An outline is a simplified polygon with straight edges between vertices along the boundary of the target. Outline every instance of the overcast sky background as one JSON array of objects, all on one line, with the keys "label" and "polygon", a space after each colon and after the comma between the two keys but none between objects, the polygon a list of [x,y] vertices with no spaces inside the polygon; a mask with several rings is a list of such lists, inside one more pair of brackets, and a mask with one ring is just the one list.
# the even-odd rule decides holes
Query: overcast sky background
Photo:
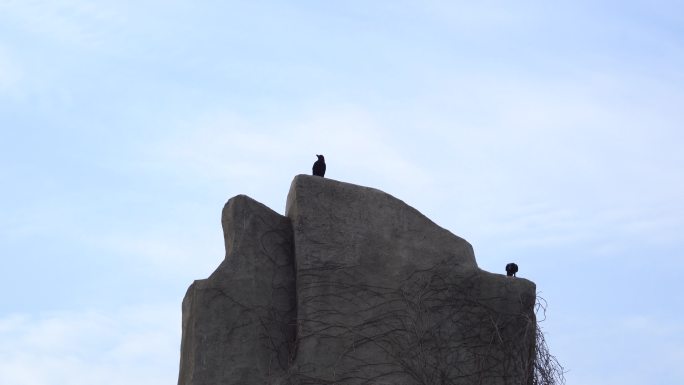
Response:
[{"label": "overcast sky background", "polygon": [[283,214],[288,187],[295,174],[310,173],[316,154],[326,155],[329,178],[379,188],[407,202],[438,223],[473,244],[480,267],[500,273],[507,262],[517,261],[521,276],[533,280],[550,305],[543,325],[551,349],[568,371],[568,384],[677,385],[684,383],[684,256],[684,129],[684,5],[676,1],[298,1],[66,0],[62,1],[0,0],[0,383],[10,385],[169,385],[177,382],[182,297],[192,280],[207,277],[224,257],[219,211],[230,197],[244,193]]}]

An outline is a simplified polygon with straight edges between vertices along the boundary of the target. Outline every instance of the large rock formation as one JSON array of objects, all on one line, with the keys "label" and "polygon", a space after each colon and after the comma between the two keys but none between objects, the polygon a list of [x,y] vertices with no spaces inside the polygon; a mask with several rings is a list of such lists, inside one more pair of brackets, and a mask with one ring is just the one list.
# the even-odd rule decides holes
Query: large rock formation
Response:
[{"label": "large rock formation", "polygon": [[471,244],[438,226],[407,204],[381,191],[323,178],[301,175],[294,179],[288,196],[285,218],[245,196],[233,197],[224,208],[222,219],[226,244],[226,259],[208,279],[196,281],[190,287],[183,302],[183,331],[179,385],[276,384],[412,384],[531,384],[536,322],[534,317],[535,285],[528,280],[489,273],[477,268]]}]

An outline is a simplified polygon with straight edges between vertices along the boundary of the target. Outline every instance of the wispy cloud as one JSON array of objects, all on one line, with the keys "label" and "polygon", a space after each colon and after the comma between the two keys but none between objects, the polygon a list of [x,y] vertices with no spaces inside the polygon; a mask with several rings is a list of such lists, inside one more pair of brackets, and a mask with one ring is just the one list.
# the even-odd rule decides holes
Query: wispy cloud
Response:
[{"label": "wispy cloud", "polygon": [[[681,321],[661,314],[651,314],[634,309],[630,314],[613,314],[609,317],[594,316],[590,318],[579,316],[564,320],[556,320],[556,322],[577,324],[576,332],[552,335],[555,351],[561,360],[572,360],[572,365],[565,368],[570,371],[566,376],[569,383],[595,384],[616,383],[631,385],[638,385],[646,383],[679,384],[684,380],[684,371],[681,367],[680,360],[684,352]],[[586,354],[589,349],[594,354]]]},{"label": "wispy cloud", "polygon": [[[453,113],[430,114],[431,108],[421,106],[416,112],[430,123],[428,131],[441,139],[439,152],[449,154],[435,164],[446,177],[442,191],[453,191],[458,203],[468,202],[459,213],[461,224],[454,226],[498,238],[506,231],[520,242],[549,242],[566,245],[595,241],[600,237],[609,242],[624,242],[625,236],[629,239],[676,240],[673,223],[682,223],[684,180],[678,170],[684,163],[684,158],[678,147],[683,135],[674,122],[681,120],[681,110],[674,107],[673,89],[655,79],[646,79],[615,71],[611,74],[583,77],[571,82],[566,79],[526,80],[501,77],[458,82],[454,79],[453,91],[442,94],[438,99],[453,100]],[[664,102],[655,105],[648,101],[655,95]],[[635,88],[628,86],[630,79],[641,82]]]},{"label": "wispy cloud", "polygon": [[[186,228],[170,228],[139,232],[133,233],[119,230],[104,234],[89,234],[87,239],[82,240],[96,249],[115,255],[120,263],[130,267],[135,266],[140,266],[148,271],[163,274],[171,273],[175,276],[187,277],[188,280],[203,278],[209,275],[224,258],[224,245],[219,221],[212,227],[202,226],[203,231],[196,227],[190,231]],[[220,208],[217,208],[217,219],[220,214]]]},{"label": "wispy cloud", "polygon": [[8,96],[11,98],[21,98],[23,94],[21,87],[25,75],[21,66],[16,57],[12,55],[7,47],[0,45],[0,96]]},{"label": "wispy cloud", "polygon": [[105,36],[111,32],[110,28],[114,24],[123,22],[124,17],[116,3],[107,1],[95,3],[79,0],[69,0],[57,2],[37,0],[22,1],[0,0],[0,17],[17,26],[30,34],[37,35],[44,39],[53,40],[61,44],[72,45],[84,48],[92,48],[103,47]]},{"label": "wispy cloud", "polygon": [[10,315],[0,319],[0,336],[3,342],[0,346],[0,382],[5,384],[22,385],[91,385],[95,383],[116,385],[125,384],[164,384],[173,383],[177,377],[178,353],[178,343],[180,336],[180,318],[177,304],[170,305],[162,304],[115,309],[106,312],[96,311],[62,312],[36,316],[22,315]]},{"label": "wispy cloud", "polygon": [[301,173],[308,174],[316,154],[324,154],[329,161],[328,175],[332,178],[358,182],[371,179],[405,185],[423,185],[430,183],[431,175],[405,156],[393,141],[392,131],[363,109],[345,106],[324,109],[295,119],[248,119],[232,113],[219,112],[181,125],[177,130],[153,145],[144,149],[150,166],[186,178],[201,178],[214,181],[235,178],[239,180],[255,180],[268,179],[285,173],[289,177]]}]

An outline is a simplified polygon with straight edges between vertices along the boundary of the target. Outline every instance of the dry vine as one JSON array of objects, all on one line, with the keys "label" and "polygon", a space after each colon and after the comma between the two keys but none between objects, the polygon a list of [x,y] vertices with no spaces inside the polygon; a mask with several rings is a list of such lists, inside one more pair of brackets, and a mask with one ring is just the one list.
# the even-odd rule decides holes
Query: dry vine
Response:
[{"label": "dry vine", "polygon": [[565,385],[564,369],[555,356],[550,353],[544,334],[540,327],[539,323],[545,320],[547,304],[546,300],[540,296],[537,296],[537,300],[535,306],[535,311],[538,315],[541,311],[543,318],[537,321],[535,348],[534,369],[533,380],[532,385]]},{"label": "dry vine", "polygon": [[[295,336],[291,328],[293,317],[285,312],[262,313],[261,321],[282,327],[272,337],[273,327],[264,327],[262,336],[279,359],[289,350],[289,359],[273,363],[289,373],[275,383],[294,385],[488,385],[561,385],[565,383],[563,367],[549,351],[544,335],[538,323],[545,317],[546,302],[542,297],[519,298],[516,302],[504,296],[483,294],[479,275],[456,275],[446,262],[430,269],[412,272],[397,286],[385,282],[371,286],[364,270],[329,264],[299,271],[298,282],[299,306],[308,310],[297,315],[298,329]],[[320,358],[329,352],[335,352],[335,359]],[[288,334],[294,339],[282,339]]]},{"label": "dry vine", "polygon": [[298,346],[300,356],[291,358],[296,365],[291,367],[287,383],[299,385],[315,384],[376,385],[471,385],[475,384],[564,385],[563,368],[549,352],[533,311],[536,302],[534,296],[513,301],[503,296],[490,296],[482,291],[481,277],[476,274],[455,275],[447,262],[433,268],[408,274],[399,285],[384,284],[368,285],[364,270],[334,265],[299,270],[298,283],[299,305],[309,310],[297,315],[299,327],[294,346]]}]

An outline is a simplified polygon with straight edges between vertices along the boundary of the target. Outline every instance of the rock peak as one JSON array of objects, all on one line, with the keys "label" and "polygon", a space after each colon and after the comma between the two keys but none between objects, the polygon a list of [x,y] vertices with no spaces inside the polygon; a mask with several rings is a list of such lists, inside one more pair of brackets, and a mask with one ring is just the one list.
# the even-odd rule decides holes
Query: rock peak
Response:
[{"label": "rock peak", "polygon": [[[437,225],[417,210],[389,194],[377,189],[306,175],[298,175],[293,179],[287,199],[286,214],[292,221],[295,228],[295,246],[303,252],[297,262],[308,266],[327,262],[342,263],[349,265],[368,264],[382,264],[390,273],[393,266],[398,264],[407,269],[421,269],[430,267],[439,261],[449,259],[450,263],[463,269],[473,269],[477,267],[472,247],[468,242]],[[311,245],[312,249],[302,249]]]}]

